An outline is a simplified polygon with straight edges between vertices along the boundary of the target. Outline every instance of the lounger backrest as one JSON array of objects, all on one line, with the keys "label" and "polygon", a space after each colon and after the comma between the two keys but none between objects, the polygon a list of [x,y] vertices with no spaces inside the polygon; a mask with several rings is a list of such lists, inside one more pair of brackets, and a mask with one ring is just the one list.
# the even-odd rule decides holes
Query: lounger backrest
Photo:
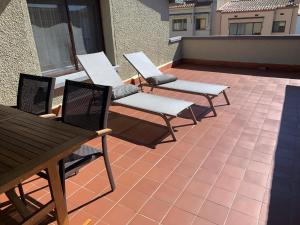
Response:
[{"label": "lounger backrest", "polygon": [[124,54],[124,56],[135,69],[146,79],[150,77],[162,75],[162,73],[153,63],[143,52],[135,52],[137,53]]},{"label": "lounger backrest", "polygon": [[123,85],[123,83],[120,77],[106,56],[103,52],[98,52],[100,53],[96,53],[81,55],[77,55],[77,57],[87,74],[94,84],[110,86],[114,87],[118,86]]}]

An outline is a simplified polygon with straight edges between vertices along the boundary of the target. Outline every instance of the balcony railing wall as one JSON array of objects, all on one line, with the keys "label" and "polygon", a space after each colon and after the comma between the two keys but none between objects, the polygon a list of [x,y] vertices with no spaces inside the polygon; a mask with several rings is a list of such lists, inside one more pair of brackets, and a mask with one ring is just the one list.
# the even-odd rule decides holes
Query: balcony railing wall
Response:
[{"label": "balcony railing wall", "polygon": [[187,37],[182,39],[182,57],[183,61],[201,64],[214,65],[221,65],[237,67],[268,67],[276,69],[283,69],[300,71],[300,36],[233,36],[216,36],[214,37]]}]

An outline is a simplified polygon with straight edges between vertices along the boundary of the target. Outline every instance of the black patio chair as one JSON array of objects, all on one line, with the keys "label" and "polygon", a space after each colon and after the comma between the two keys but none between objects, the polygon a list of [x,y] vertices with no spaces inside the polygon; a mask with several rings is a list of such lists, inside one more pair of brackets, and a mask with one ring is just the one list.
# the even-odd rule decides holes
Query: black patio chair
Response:
[{"label": "black patio chair", "polygon": [[[21,73],[19,80],[17,98],[17,105],[12,107],[20,110],[25,112],[40,116],[46,118],[50,118],[55,116],[49,112],[51,112],[52,104],[54,89],[55,82],[55,78],[46,77],[26,74]],[[18,186],[21,198],[25,203],[24,192],[21,184]]]},{"label": "black patio chair", "polygon": [[52,104],[54,89],[55,82],[55,78],[54,78],[24,74],[20,74],[18,89],[17,98],[17,105],[14,107],[22,111],[30,113],[36,115],[42,116],[51,112]]},{"label": "black patio chair", "polygon": [[[112,88],[108,86],[102,86],[98,85],[67,80],[65,86],[62,108],[62,114],[60,120],[65,123],[89,130],[96,131],[101,138],[102,149],[95,148],[88,145],[82,145],[81,148],[74,152],[61,163],[61,176],[62,180],[77,173],[77,172],[81,167],[97,158],[103,156],[108,176],[112,191],[115,190],[115,185],[107,151],[107,136],[112,130],[107,128],[108,112],[112,92]],[[63,186],[64,189],[64,182],[62,182]]]}]

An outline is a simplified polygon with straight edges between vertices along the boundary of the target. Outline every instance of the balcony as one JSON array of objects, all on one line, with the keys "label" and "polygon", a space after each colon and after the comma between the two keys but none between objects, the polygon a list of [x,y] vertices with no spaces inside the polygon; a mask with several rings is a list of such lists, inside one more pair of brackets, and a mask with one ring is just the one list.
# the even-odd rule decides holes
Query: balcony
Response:
[{"label": "balcony", "polygon": [[[163,120],[156,116],[134,110],[115,107],[111,108],[109,127],[113,129],[113,133],[109,138],[109,153],[117,188],[114,192],[109,193],[109,185],[102,160],[97,160],[85,167],[76,175],[67,180],[66,188],[70,225],[82,224],[88,219],[92,219],[92,224],[103,225],[120,225],[124,224],[137,225],[155,224],[172,225],[224,225],[284,225],[300,224],[300,167],[298,162],[300,158],[299,144],[300,106],[300,73],[280,70],[298,71],[300,62],[300,37],[291,37],[225,38],[184,38],[181,44],[182,58],[181,63],[167,71],[182,79],[228,85],[232,88],[227,92],[232,105],[226,105],[223,98],[214,99],[218,116],[214,117],[204,97],[162,90],[154,90],[155,94],[193,101],[196,115],[199,122],[197,126],[192,126],[184,113],[181,118],[175,118],[177,142],[173,142],[169,136]],[[46,180],[34,177],[24,183],[25,191],[33,206],[38,207],[49,200],[50,196]],[[0,213],[1,221],[7,224],[17,224],[20,219],[12,207],[5,205],[5,195],[0,195],[0,202],[4,205]],[[96,138],[88,143],[94,146],[100,143]],[[44,224],[51,224],[53,218],[50,214]]]}]

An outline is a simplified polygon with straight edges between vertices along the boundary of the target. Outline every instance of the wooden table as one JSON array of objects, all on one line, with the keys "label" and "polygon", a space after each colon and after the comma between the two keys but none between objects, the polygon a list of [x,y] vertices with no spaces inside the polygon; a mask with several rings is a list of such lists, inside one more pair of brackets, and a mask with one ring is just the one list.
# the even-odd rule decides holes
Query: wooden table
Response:
[{"label": "wooden table", "polygon": [[[14,190],[15,186],[41,171],[47,168],[49,177],[50,188],[52,192],[53,199],[38,212],[26,219],[23,224],[34,224],[53,209],[56,209],[56,212],[58,224],[69,224],[68,219],[65,199],[62,190],[60,179],[58,162],[80,147],[84,143],[92,138],[96,137],[96,133],[75,127],[52,120],[48,119],[44,119],[6,106],[0,105],[0,193],[6,193],[10,199],[16,197]],[[22,209],[22,201],[17,198],[15,203],[21,211],[26,214],[26,209]]]}]

